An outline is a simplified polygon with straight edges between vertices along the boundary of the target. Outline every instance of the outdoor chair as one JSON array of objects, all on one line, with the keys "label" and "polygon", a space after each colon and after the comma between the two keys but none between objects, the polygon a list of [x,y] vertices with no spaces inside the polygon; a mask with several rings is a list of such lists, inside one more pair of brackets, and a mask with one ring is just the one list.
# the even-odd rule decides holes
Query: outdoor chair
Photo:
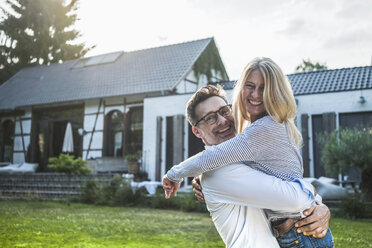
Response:
[{"label": "outdoor chair", "polygon": [[331,178],[321,177],[317,179],[315,178],[304,178],[304,179],[312,184],[316,189],[317,193],[321,196],[323,200],[338,200],[349,197],[348,196],[348,190],[335,184],[336,180]]},{"label": "outdoor chair", "polygon": [[9,164],[9,165],[2,167],[0,167],[0,173],[9,173],[13,172],[14,169],[16,169],[22,165],[20,164]]},{"label": "outdoor chair", "polygon": [[23,163],[17,168],[14,168],[13,171],[13,173],[35,173],[38,166],[38,164],[36,163],[25,163],[27,162]]},{"label": "outdoor chair", "polygon": [[0,173],[35,173],[38,166],[38,164],[32,163],[22,163],[20,164],[11,164],[7,166],[3,167],[0,168]]}]

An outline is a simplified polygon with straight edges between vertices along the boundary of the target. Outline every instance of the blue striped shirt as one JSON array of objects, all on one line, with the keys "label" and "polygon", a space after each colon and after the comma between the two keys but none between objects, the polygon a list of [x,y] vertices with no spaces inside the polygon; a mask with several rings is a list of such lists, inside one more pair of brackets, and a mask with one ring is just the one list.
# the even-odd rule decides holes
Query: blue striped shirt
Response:
[{"label": "blue striped shirt", "polygon": [[303,177],[303,169],[302,158],[296,146],[293,136],[288,133],[292,133],[286,123],[278,123],[271,116],[266,116],[254,122],[235,137],[220,144],[216,145],[193,156],[176,166],[173,166],[167,173],[167,177],[172,181],[177,182],[181,182],[183,177],[190,177],[197,176],[203,173],[229,164],[241,162],[255,169],[287,181]]}]

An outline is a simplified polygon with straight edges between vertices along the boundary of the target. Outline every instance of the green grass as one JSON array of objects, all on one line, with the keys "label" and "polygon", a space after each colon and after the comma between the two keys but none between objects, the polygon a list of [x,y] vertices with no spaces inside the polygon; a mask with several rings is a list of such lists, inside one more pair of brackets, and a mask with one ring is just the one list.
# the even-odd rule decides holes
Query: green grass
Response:
[{"label": "green grass", "polygon": [[80,204],[67,205],[53,202],[10,202],[0,201],[0,247],[131,247],[135,248],[144,247],[225,247],[208,215],[209,214],[193,213],[188,213],[176,211],[145,208],[108,207]]},{"label": "green grass", "polygon": [[[222,242],[208,214],[194,213],[188,213],[176,211],[145,208],[107,207],[82,204],[73,204],[69,205],[53,202],[32,202],[10,201],[0,201],[0,247],[137,247],[175,247],[179,248],[186,247],[225,247]],[[360,220],[356,221],[337,218],[332,218],[331,227],[335,240],[336,247],[372,247],[372,220]]]}]

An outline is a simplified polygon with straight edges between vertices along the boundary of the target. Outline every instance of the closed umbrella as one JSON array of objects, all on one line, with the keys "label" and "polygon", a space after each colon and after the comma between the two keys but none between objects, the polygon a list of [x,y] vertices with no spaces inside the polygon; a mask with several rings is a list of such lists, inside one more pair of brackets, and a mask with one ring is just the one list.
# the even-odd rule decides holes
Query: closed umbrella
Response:
[{"label": "closed umbrella", "polygon": [[66,127],[64,138],[62,150],[62,152],[66,152],[67,154],[72,153],[73,153],[74,149],[73,138],[73,136],[71,124],[69,121]]}]

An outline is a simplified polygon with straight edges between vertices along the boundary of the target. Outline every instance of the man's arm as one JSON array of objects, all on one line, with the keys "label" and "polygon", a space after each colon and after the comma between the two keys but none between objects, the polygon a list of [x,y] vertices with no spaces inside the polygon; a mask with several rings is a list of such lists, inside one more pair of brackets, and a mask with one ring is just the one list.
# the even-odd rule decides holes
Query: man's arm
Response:
[{"label": "man's arm", "polygon": [[[323,204],[318,204],[320,205],[315,205],[308,209],[303,212],[307,217],[296,223],[297,230],[298,232],[308,236],[312,235],[316,238],[321,238],[325,236],[327,232],[329,225],[330,216],[330,212],[327,206]],[[201,185],[200,186],[200,181],[199,177],[195,177],[192,181],[192,187],[197,200],[201,202],[205,202],[204,196]]]},{"label": "man's arm", "polygon": [[226,166],[215,171],[203,174],[202,183],[204,190],[204,195],[207,202],[214,203],[224,203],[249,206],[266,209],[270,209],[285,212],[300,212],[310,207],[315,202],[314,190],[311,184],[302,180],[297,179],[291,182],[285,181],[275,177],[253,169],[242,164],[235,164]]}]

